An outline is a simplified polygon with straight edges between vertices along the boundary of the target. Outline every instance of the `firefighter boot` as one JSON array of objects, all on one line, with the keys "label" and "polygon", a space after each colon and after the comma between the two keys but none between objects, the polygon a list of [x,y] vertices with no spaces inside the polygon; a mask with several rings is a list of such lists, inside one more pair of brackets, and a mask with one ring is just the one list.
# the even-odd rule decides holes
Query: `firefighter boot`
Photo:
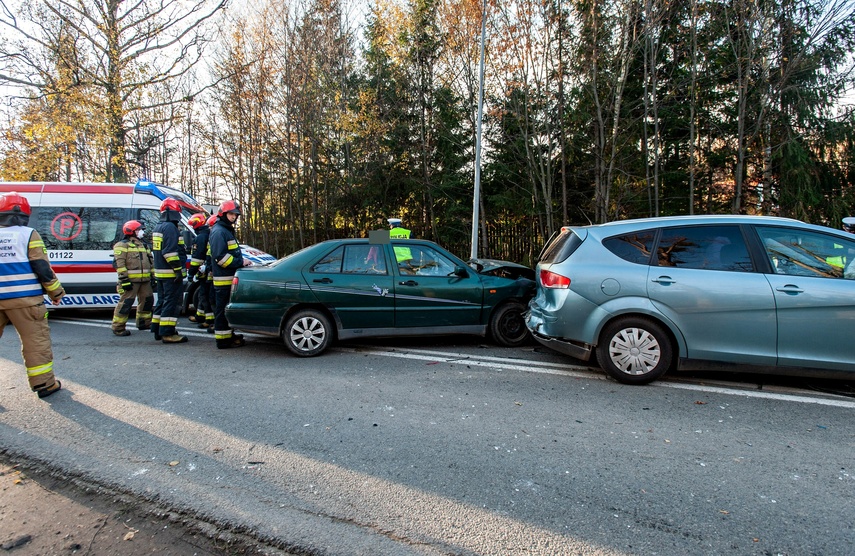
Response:
[{"label": "firefighter boot", "polygon": [[164,344],[172,344],[183,343],[188,342],[188,338],[186,336],[182,336],[176,333],[171,335],[161,337]]},{"label": "firefighter boot", "polygon": [[217,340],[216,343],[218,349],[225,349],[241,347],[245,345],[246,343],[242,336],[238,337],[234,336],[229,338],[221,340]]},{"label": "firefighter boot", "polygon": [[36,392],[39,398],[44,398],[60,390],[61,388],[61,381],[55,379],[54,385],[48,388],[37,389]]},{"label": "firefighter boot", "polygon": [[129,336],[131,333],[127,329],[123,328],[121,329],[113,329],[113,334],[117,336]]}]

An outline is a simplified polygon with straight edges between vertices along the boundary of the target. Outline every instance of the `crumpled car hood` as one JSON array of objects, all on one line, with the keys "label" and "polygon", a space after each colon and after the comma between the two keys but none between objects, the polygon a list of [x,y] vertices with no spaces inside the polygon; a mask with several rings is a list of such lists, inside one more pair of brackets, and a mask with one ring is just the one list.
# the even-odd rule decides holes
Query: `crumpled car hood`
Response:
[{"label": "crumpled car hood", "polygon": [[534,280],[536,272],[532,269],[523,265],[507,261],[491,259],[484,259],[478,258],[467,261],[468,265],[482,275],[497,276],[511,279],[526,278],[524,279]]}]

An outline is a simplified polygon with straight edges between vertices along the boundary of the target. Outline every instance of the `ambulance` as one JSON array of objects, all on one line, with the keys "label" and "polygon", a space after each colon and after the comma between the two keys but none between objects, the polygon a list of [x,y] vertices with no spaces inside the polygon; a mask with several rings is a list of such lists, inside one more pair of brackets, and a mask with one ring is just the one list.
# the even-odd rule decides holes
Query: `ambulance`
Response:
[{"label": "ambulance", "polygon": [[[192,214],[206,211],[194,198],[178,190],[147,181],[141,181],[135,184],[121,183],[11,182],[0,182],[0,194],[16,191],[28,199],[32,210],[28,226],[36,229],[43,238],[51,264],[66,292],[59,307],[47,304],[52,309],[113,308],[118,302],[117,275],[113,265],[113,245],[123,237],[122,226],[127,220],[137,220],[144,224],[146,231],[145,241],[150,244],[152,232],[160,220],[160,206],[163,199],[175,198],[181,206],[181,227],[188,250],[188,259],[192,246],[193,231],[185,224]],[[263,251],[253,250],[259,253],[248,258],[256,264],[264,264],[276,259]]]}]

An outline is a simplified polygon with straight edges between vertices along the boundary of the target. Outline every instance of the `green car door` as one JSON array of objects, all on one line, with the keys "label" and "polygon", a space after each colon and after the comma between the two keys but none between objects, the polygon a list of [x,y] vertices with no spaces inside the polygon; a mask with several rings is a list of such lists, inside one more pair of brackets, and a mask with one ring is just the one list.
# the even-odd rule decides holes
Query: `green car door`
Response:
[{"label": "green car door", "polygon": [[429,245],[412,240],[399,240],[387,245],[387,254],[397,263],[394,271],[395,327],[473,326],[481,324],[483,296],[483,288],[480,276],[469,268],[459,274],[455,270],[466,266],[462,261]]},{"label": "green car door", "polygon": [[394,293],[393,278],[382,246],[372,245],[365,243],[340,245],[303,270],[304,279],[316,298],[337,316],[343,329],[382,328],[394,326]]}]

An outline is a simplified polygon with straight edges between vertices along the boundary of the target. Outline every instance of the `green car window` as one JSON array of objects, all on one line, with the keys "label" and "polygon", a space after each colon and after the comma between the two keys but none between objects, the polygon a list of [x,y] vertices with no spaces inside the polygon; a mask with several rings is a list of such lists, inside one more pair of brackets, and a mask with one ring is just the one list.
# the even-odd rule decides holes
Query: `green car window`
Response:
[{"label": "green car window", "polygon": [[344,246],[341,246],[325,256],[311,267],[311,272],[324,273],[342,273],[342,262],[344,258]]},{"label": "green car window", "polygon": [[386,263],[382,246],[361,244],[359,245],[346,245],[340,246],[325,256],[311,267],[311,271],[317,273],[374,274],[378,275],[387,274]]},{"label": "green car window", "polygon": [[418,245],[409,247],[412,258],[408,260],[398,262],[399,270],[402,275],[434,276],[448,276],[454,273],[455,266],[453,262],[437,251],[427,246]]},{"label": "green car window", "polygon": [[387,274],[384,254],[380,245],[351,245],[345,247],[343,259],[342,272],[352,274]]}]

